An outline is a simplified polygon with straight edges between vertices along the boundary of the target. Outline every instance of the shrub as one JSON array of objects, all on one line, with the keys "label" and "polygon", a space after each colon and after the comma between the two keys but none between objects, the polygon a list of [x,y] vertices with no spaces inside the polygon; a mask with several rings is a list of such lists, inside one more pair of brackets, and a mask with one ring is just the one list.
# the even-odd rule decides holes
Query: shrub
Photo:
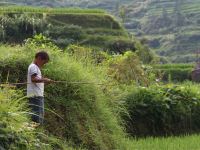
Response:
[{"label": "shrub", "polygon": [[147,86],[151,81],[149,79],[151,73],[152,73],[148,67],[143,65],[142,64],[139,58],[134,52],[128,51],[123,54],[125,55],[115,55],[108,60],[108,67],[109,65],[108,74],[113,78],[120,83],[125,84],[129,84],[136,83],[139,85],[143,85]]},{"label": "shrub", "polygon": [[156,55],[152,52],[150,48],[143,43],[136,40],[134,41],[136,49],[136,53],[144,64],[154,63],[158,61],[157,59],[156,61]]},{"label": "shrub", "polygon": [[200,125],[199,127],[200,121],[199,116],[200,112],[199,108],[200,104],[200,95],[198,91],[199,86],[190,84],[184,84],[179,86],[174,85],[152,86],[145,88],[141,87],[133,90],[127,95],[125,99],[127,107],[130,117],[126,117],[126,123],[127,131],[133,136],[158,136],[175,135],[193,133],[193,132],[198,133],[200,130]]},{"label": "shrub", "polygon": [[193,64],[165,64],[163,65],[156,65],[154,66],[155,70],[155,72],[158,72],[156,73],[162,72],[163,76],[162,74],[162,80],[165,81],[169,81],[169,76],[170,78],[170,80],[174,82],[182,82],[186,80],[191,80],[191,73],[193,69]]}]

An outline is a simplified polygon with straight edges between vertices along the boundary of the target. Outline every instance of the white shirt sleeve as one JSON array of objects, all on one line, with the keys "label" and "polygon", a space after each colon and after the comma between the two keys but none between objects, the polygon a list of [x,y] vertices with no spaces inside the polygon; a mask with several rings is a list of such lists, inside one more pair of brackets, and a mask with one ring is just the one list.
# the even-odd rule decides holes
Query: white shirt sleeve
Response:
[{"label": "white shirt sleeve", "polygon": [[31,77],[33,74],[37,74],[38,76],[38,70],[36,66],[34,65],[33,64],[30,68],[29,73]]}]

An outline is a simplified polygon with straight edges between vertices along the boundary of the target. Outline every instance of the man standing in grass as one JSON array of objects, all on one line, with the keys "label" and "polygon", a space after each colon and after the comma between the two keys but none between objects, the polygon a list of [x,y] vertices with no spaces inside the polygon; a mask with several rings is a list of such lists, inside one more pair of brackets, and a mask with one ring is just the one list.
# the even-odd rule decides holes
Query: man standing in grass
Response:
[{"label": "man standing in grass", "polygon": [[30,64],[28,68],[27,81],[27,96],[29,99],[29,104],[33,114],[32,115],[32,121],[39,124],[43,124],[44,116],[44,83],[50,83],[54,82],[50,79],[42,77],[41,71],[40,69],[49,61],[49,57],[48,53],[44,51],[39,51],[41,52],[36,53],[34,61]]}]

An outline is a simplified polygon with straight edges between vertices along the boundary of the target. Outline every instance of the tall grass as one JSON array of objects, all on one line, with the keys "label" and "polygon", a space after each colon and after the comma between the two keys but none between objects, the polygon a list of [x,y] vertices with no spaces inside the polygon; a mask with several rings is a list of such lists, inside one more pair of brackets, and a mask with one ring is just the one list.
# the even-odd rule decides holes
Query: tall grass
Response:
[{"label": "tall grass", "polygon": [[[30,120],[30,117],[31,113],[27,106],[27,99],[23,96],[23,92],[20,90],[14,89],[9,87],[1,84],[0,91],[0,145],[0,149],[11,150],[22,150],[33,149],[33,150],[37,149],[54,150],[52,149],[65,150],[71,150],[75,149],[71,146],[70,142],[65,142],[65,140],[60,141],[62,140],[56,138],[51,135],[47,135],[42,128],[40,128],[36,129],[33,125]],[[81,148],[79,148],[75,150],[81,150]]]},{"label": "tall grass", "polygon": [[163,138],[154,138],[138,139],[140,140],[135,139],[128,141],[127,140],[127,144],[129,144],[129,148],[133,150],[196,150],[200,149],[200,143],[199,145],[200,136],[198,135],[192,135],[190,136],[173,137]]},{"label": "tall grass", "polygon": [[[56,80],[64,80],[69,83],[57,84],[53,84],[46,87],[45,95],[47,108],[57,113],[58,115],[53,114],[47,110],[46,115],[46,123],[45,128],[52,134],[63,138],[64,139],[72,141],[76,147],[79,146],[90,149],[101,149],[105,150],[116,149],[126,149],[122,139],[126,136],[125,135],[118,119],[119,118],[118,114],[115,114],[114,108],[110,107],[111,97],[103,93],[103,87],[93,84],[69,84],[74,81],[79,82],[101,82],[103,78],[102,73],[98,72],[97,68],[94,73],[95,66],[93,68],[88,64],[86,68],[79,62],[65,53],[55,50],[47,49],[48,53],[50,54],[51,62],[47,65],[43,71],[44,75]],[[1,47],[0,51],[6,51],[6,58],[1,64],[0,69],[6,71],[7,68],[11,67],[10,74],[13,74],[12,79],[10,76],[9,81],[15,80],[24,81],[25,79],[27,66],[31,61],[36,51],[34,47]],[[5,55],[0,55],[1,61]],[[4,77],[1,81],[5,81]],[[8,65],[4,65],[5,62]]]}]

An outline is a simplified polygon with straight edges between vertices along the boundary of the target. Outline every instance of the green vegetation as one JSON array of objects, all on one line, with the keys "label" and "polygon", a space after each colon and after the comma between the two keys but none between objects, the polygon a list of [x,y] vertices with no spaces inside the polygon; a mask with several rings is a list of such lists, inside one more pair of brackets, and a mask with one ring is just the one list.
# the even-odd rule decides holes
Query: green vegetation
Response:
[{"label": "green vegetation", "polygon": [[[68,83],[49,85],[46,89],[45,98],[46,96],[46,105],[48,109],[52,110],[57,114],[47,111],[46,116],[46,122],[45,129],[52,134],[61,138],[72,141],[76,147],[80,146],[91,149],[113,149],[117,148],[124,149],[125,146],[122,142],[125,135],[121,126],[120,125],[120,117],[114,112],[118,111],[110,106],[111,102],[111,97],[103,93],[103,92],[99,86],[94,84],[70,84],[70,82],[86,82],[97,83],[103,81],[103,75],[96,67],[91,65],[84,66],[79,62],[76,61],[66,53],[61,52],[58,50],[52,50],[47,47],[51,58],[51,60],[44,72],[45,76],[48,76],[55,80],[66,80]],[[0,47],[1,55],[1,64],[0,69],[2,72],[1,77],[2,77],[1,81],[4,82],[6,78],[7,71],[9,71],[9,82],[25,81],[26,71],[27,67],[34,55],[36,51],[34,47],[30,47],[27,45],[28,47]],[[104,82],[105,85],[109,83]]]},{"label": "green vegetation", "polygon": [[122,53],[128,50],[135,51],[135,41],[129,39],[128,34],[121,26],[119,22],[115,20],[112,16],[102,11],[89,10],[72,8],[66,9],[48,9],[29,7],[20,7],[14,6],[12,7],[2,7],[1,10],[2,14],[0,16],[1,23],[0,30],[0,40],[4,43],[23,43],[25,39],[32,37],[37,34],[42,34],[49,38],[52,42],[60,47],[64,48],[71,44],[75,44],[86,45],[92,47],[97,47],[101,50],[108,51],[116,53]]},{"label": "green vegetation", "polygon": [[105,11],[104,11],[100,9],[88,9],[72,8],[45,8],[35,7],[31,7],[25,6],[27,7],[15,6],[3,6],[5,7],[1,7],[0,10],[1,13],[7,13],[5,12],[10,13],[39,13],[56,14],[69,14],[73,13],[78,14],[96,14],[94,13],[99,14],[105,14]]},{"label": "green vegetation", "polygon": [[0,104],[1,102],[0,111],[0,144],[0,148],[3,149],[7,149],[11,150],[22,149],[26,150],[27,149],[54,149],[65,150],[73,149],[63,141],[62,142],[58,139],[55,138],[51,136],[46,135],[45,133],[40,130],[34,128],[33,124],[30,123],[29,119],[30,111],[28,111],[27,106],[27,101],[25,97],[23,99],[23,96],[22,91],[17,90],[8,88],[10,87],[5,87],[0,89]]},{"label": "green vegetation", "polygon": [[[195,54],[198,50],[200,45],[199,30],[199,11],[200,13],[199,4],[199,0],[188,1],[178,0],[173,1],[167,0],[155,0],[151,1],[147,0],[141,2],[138,0],[100,0],[90,1],[84,0],[80,1],[76,0],[63,0],[62,2],[53,0],[49,0],[44,2],[39,0],[37,1],[18,1],[8,0],[5,2],[9,2],[17,4],[40,6],[57,7],[67,7],[92,8],[100,8],[110,12],[118,18],[131,33],[135,35],[142,40],[146,39],[147,45],[154,49],[157,54],[167,57],[171,62],[178,63],[183,63],[194,62],[196,59]],[[63,8],[59,10],[55,9],[51,9],[47,8],[46,12],[57,12],[55,13],[64,12],[62,13],[69,12]],[[104,13],[99,10],[93,10],[93,12]],[[77,11],[71,10],[72,13]],[[6,8],[10,11],[12,9]],[[89,11],[90,14],[90,10],[85,10]]]},{"label": "green vegetation", "polygon": [[[134,22],[128,27],[141,37],[141,42],[130,36],[116,19],[104,11],[99,9],[61,8],[40,8],[30,7],[8,6],[11,0],[7,0],[8,3],[2,3],[0,10],[0,89],[0,149],[39,149],[56,150],[75,149],[104,150],[117,149],[121,150],[138,149],[171,149],[195,149],[200,149],[198,142],[200,129],[199,110],[200,102],[199,85],[191,82],[183,82],[191,79],[190,75],[194,64],[157,64],[161,63],[168,63],[167,57],[171,56],[170,61],[175,62],[191,62],[195,55],[187,53],[190,47],[198,41],[198,28],[193,27],[187,15],[191,10],[198,13],[197,6],[187,6],[187,2],[177,1],[173,2],[163,1],[145,1],[139,4],[137,0],[109,1],[103,0],[87,1],[69,0],[57,1],[51,0],[52,4],[47,1],[15,1],[16,3],[46,6],[52,7],[61,5],[85,6],[94,8],[100,5],[102,8],[111,9],[115,15],[120,15],[127,28],[127,22]],[[43,75],[55,80],[59,80],[67,82],[45,85],[45,125],[36,129],[30,119],[30,113],[25,95],[25,85],[13,86],[5,83],[26,82],[27,67],[31,62],[35,53],[40,50],[46,50],[50,55],[50,61],[42,70]],[[147,45],[151,44],[163,57],[157,57]],[[180,51],[181,56],[176,56],[176,49],[186,48]],[[192,41],[189,45],[187,42],[188,38]],[[153,14],[147,16],[147,12]],[[167,33],[172,29],[173,33]]]},{"label": "green vegetation", "polygon": [[143,150],[190,150],[198,150],[200,147],[199,142],[200,136],[198,135],[195,135],[191,136],[185,136],[177,137],[159,138],[154,138],[138,139],[140,140],[134,139],[133,141],[129,142],[130,149]]},{"label": "green vegetation", "polygon": [[125,98],[126,103],[127,107],[130,117],[131,118],[127,117],[126,120],[127,131],[133,136],[159,136],[176,135],[194,133],[199,133],[200,129],[199,111],[200,101],[199,89],[199,85],[194,85],[190,83],[184,83],[186,84],[176,85],[172,84],[170,85],[164,85],[150,86],[146,88],[144,87],[139,87],[136,89],[130,90],[130,94],[128,94]]},{"label": "green vegetation", "polygon": [[[38,132],[43,133],[48,131],[49,136],[55,136],[46,140],[39,137],[40,143],[51,143],[48,148],[52,149],[57,145],[60,149],[64,149],[68,143],[63,143],[55,138],[60,138],[70,142],[70,146],[75,148],[100,149],[128,149],[134,147],[140,147],[141,140],[137,141],[133,140],[129,141],[126,137],[123,128],[123,124],[128,133],[133,136],[171,135],[178,134],[198,133],[199,129],[198,108],[200,104],[200,96],[198,92],[199,86],[188,83],[177,86],[173,85],[159,86],[151,86],[149,81],[156,78],[144,68],[143,68],[138,56],[132,52],[127,52],[123,55],[113,56],[100,52],[95,51],[89,48],[72,45],[66,49],[66,53],[61,51],[46,39],[28,39],[24,47],[18,46],[13,47],[7,46],[1,46],[0,50],[1,66],[0,64],[1,76],[0,81],[4,83],[7,79],[10,82],[23,82],[26,80],[22,75],[26,76],[26,70],[37,49],[47,49],[51,57],[51,61],[43,70],[45,76],[48,76],[55,80],[66,80],[68,83],[57,84],[53,84],[46,87],[45,98],[46,96],[46,122],[44,128]],[[187,68],[192,66],[178,64],[176,68]],[[92,84],[74,84],[71,82],[88,82]],[[138,85],[145,85],[150,87],[143,88]],[[124,108],[124,103],[127,108],[129,116]],[[162,68],[170,68],[170,65],[166,65]],[[23,144],[23,141],[18,141],[18,144]],[[104,83],[100,85],[94,83]],[[24,118],[29,123],[27,117]],[[24,88],[19,85],[18,88]],[[133,70],[135,74],[131,74]],[[124,120],[122,122],[121,115]],[[30,140],[25,136],[26,140]],[[35,138],[36,135],[31,135]],[[132,143],[138,143],[139,145]]]},{"label": "green vegetation", "polygon": [[160,78],[164,81],[165,81],[172,82],[170,81],[177,82],[182,82],[186,80],[191,80],[191,75],[192,71],[194,68],[194,64],[165,64],[161,65],[154,65],[154,68],[155,72],[159,78]]},{"label": "green vegetation", "polygon": [[[0,81],[4,83],[7,79],[10,82],[23,82],[26,80],[22,75],[26,76],[26,71],[27,67],[37,50],[42,48],[48,50],[51,58],[51,62],[43,70],[45,76],[48,76],[55,80],[66,80],[68,83],[57,84],[53,84],[46,87],[45,98],[46,96],[46,121],[44,129],[40,129],[40,133],[48,132],[48,137],[54,136],[54,138],[43,139],[39,137],[40,143],[48,143],[48,148],[51,149],[58,147],[62,150],[69,145],[74,148],[99,149],[128,149],[133,147],[140,148],[140,144],[143,140],[136,141],[127,139],[123,129],[125,126],[127,132],[134,136],[186,134],[199,131],[198,124],[198,107],[200,104],[200,97],[198,91],[199,85],[183,84],[177,87],[172,86],[151,86],[147,88],[141,88],[139,85],[146,85],[141,82],[147,83],[150,80],[156,78],[148,78],[153,74],[147,74],[142,78],[147,68],[143,68],[138,56],[132,52],[127,52],[123,55],[113,56],[100,52],[94,50],[89,48],[72,45],[63,52],[45,38],[40,37],[39,39],[28,39],[24,47],[18,46],[13,47],[7,46],[1,46],[0,51],[0,64],[1,76]],[[71,82],[89,82],[92,84],[74,84]],[[186,68],[192,66],[178,65],[177,68]],[[56,138],[67,140],[70,144],[57,140]],[[127,63],[131,63],[130,68],[123,69]],[[30,139],[19,134],[18,136],[29,141]],[[129,115],[127,116],[124,104],[126,104]],[[135,76],[128,73],[133,69]],[[23,141],[16,141],[18,145],[23,143]],[[37,139],[38,136],[33,134],[32,137]],[[128,75],[131,78],[120,78]],[[151,143],[151,139],[147,139],[147,143]],[[170,65],[165,65],[165,68],[170,68]],[[100,85],[94,83],[104,83]],[[132,121],[137,119],[136,123]],[[23,123],[19,124],[20,128]],[[137,87],[135,83],[139,83]],[[25,88],[20,86],[17,88]],[[27,117],[25,118],[29,124]],[[9,137],[6,134],[5,138]],[[112,73],[108,72],[110,69]],[[123,117],[124,121],[120,118]]]},{"label": "green vegetation", "polygon": [[[145,38],[149,46],[154,49],[159,55],[168,57],[171,62],[178,63],[182,63],[195,62],[196,58],[195,54],[199,48],[199,34],[198,25],[199,27],[198,21],[200,9],[199,8],[199,0],[195,0],[188,2],[180,0],[171,1],[169,0],[156,0],[152,1],[147,1],[140,5],[134,2],[126,5],[127,15],[127,19],[125,26],[132,32],[141,39]],[[137,7],[137,11],[133,10]]]}]

